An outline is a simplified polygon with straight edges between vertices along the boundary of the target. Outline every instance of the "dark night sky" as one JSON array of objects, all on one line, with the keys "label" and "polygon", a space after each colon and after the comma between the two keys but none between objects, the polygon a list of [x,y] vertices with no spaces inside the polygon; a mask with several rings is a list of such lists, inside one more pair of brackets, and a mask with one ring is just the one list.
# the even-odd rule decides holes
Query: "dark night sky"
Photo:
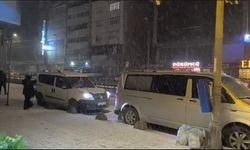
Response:
[{"label": "dark night sky", "polygon": [[[214,0],[204,0],[200,1],[196,0],[191,1],[191,0],[186,1],[180,0],[168,0],[166,1],[162,1],[162,5],[159,8],[159,19],[158,30],[159,36],[158,38],[160,42],[167,41],[185,40],[194,39],[200,39],[200,38],[209,40],[213,40],[214,36],[215,24],[215,10],[216,5]],[[237,5],[233,5],[225,4],[224,32],[224,41],[230,41],[234,40],[234,37],[242,33],[242,4]]]},{"label": "dark night sky", "polygon": [[[193,39],[197,39],[201,38],[211,40],[213,40],[214,36],[215,18],[215,0],[186,0],[188,1],[180,0],[162,0],[161,5],[157,8],[159,8],[158,29],[158,38],[159,42],[168,41],[184,40]],[[39,36],[40,17],[39,14],[39,1],[20,1],[21,7],[21,12],[22,16],[21,21],[22,25],[19,29],[19,31],[25,39],[31,39]],[[238,5],[233,5],[225,4],[225,14],[224,27],[225,41],[235,40],[233,38],[234,36],[242,33],[242,5],[241,3]]]}]

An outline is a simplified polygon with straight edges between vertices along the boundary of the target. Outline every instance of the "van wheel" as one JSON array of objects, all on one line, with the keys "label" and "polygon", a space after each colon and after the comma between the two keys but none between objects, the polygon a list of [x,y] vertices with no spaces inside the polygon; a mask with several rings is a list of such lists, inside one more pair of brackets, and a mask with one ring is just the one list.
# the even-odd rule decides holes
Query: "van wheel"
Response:
[{"label": "van wheel", "polygon": [[76,114],[80,112],[79,111],[78,102],[72,99],[70,101],[69,99],[67,110],[68,113]]},{"label": "van wheel", "polygon": [[131,107],[125,107],[122,112],[123,118],[123,120],[126,124],[133,125],[138,121],[139,121],[139,116],[135,108]]},{"label": "van wheel", "polygon": [[237,125],[229,127],[223,131],[223,134],[225,138],[224,141],[226,145],[227,146],[231,147],[235,149],[250,149],[250,128],[245,127],[245,126],[240,125]]},{"label": "van wheel", "polygon": [[41,93],[37,93],[36,95],[37,103],[39,106],[45,106],[45,101],[43,95]]}]

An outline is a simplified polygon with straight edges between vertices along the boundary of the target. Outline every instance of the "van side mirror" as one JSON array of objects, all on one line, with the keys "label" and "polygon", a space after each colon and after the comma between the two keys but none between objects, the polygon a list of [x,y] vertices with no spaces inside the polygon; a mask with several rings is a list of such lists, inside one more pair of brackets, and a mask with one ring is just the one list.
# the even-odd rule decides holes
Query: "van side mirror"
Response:
[{"label": "van side mirror", "polygon": [[205,113],[212,112],[211,100],[210,97],[211,99],[209,92],[210,94],[210,88],[208,82],[207,82],[204,80],[200,79],[199,81],[198,79],[197,90],[198,88],[198,93],[200,101],[200,104],[201,112]]}]

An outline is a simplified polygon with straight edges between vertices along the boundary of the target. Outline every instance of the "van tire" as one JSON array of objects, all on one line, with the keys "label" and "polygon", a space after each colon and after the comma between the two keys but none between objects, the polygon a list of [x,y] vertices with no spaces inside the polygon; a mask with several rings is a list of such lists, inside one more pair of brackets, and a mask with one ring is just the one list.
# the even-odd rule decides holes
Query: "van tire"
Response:
[{"label": "van tire", "polygon": [[79,112],[79,113],[83,114],[87,114],[87,110],[86,105],[83,100],[79,100],[78,104]]},{"label": "van tire", "polygon": [[[235,125],[228,127],[227,128],[223,130],[223,138],[225,146],[231,147],[235,149],[250,149],[250,128],[247,127],[243,125],[239,125],[235,124]],[[238,142],[236,142],[237,140],[235,139],[239,139],[240,137],[243,141],[248,141],[247,143],[243,144],[235,144]],[[243,137],[245,138],[242,138]]]},{"label": "van tire", "polygon": [[40,92],[36,94],[37,104],[37,105],[41,106],[45,106],[45,100],[42,94]]},{"label": "van tire", "polygon": [[78,102],[76,100],[70,99],[68,102],[67,112],[70,113],[75,114],[79,113],[79,111]]},{"label": "van tire", "polygon": [[128,106],[126,107],[122,110],[122,114],[124,123],[131,125],[133,125],[138,121],[140,120],[139,117],[138,113],[135,108],[131,107],[132,106]]}]

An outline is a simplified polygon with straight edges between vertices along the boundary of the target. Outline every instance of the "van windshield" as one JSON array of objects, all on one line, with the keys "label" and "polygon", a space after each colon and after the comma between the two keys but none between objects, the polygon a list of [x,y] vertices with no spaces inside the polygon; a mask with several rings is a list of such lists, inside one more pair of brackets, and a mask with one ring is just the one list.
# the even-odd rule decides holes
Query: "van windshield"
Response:
[{"label": "van windshield", "polygon": [[250,89],[239,83],[235,78],[227,76],[223,76],[225,77],[222,77],[222,81],[225,86],[236,96],[240,99],[250,99]]},{"label": "van windshield", "polygon": [[95,88],[95,86],[88,78],[84,77],[69,77],[67,78],[68,82],[69,83],[71,88]]}]

